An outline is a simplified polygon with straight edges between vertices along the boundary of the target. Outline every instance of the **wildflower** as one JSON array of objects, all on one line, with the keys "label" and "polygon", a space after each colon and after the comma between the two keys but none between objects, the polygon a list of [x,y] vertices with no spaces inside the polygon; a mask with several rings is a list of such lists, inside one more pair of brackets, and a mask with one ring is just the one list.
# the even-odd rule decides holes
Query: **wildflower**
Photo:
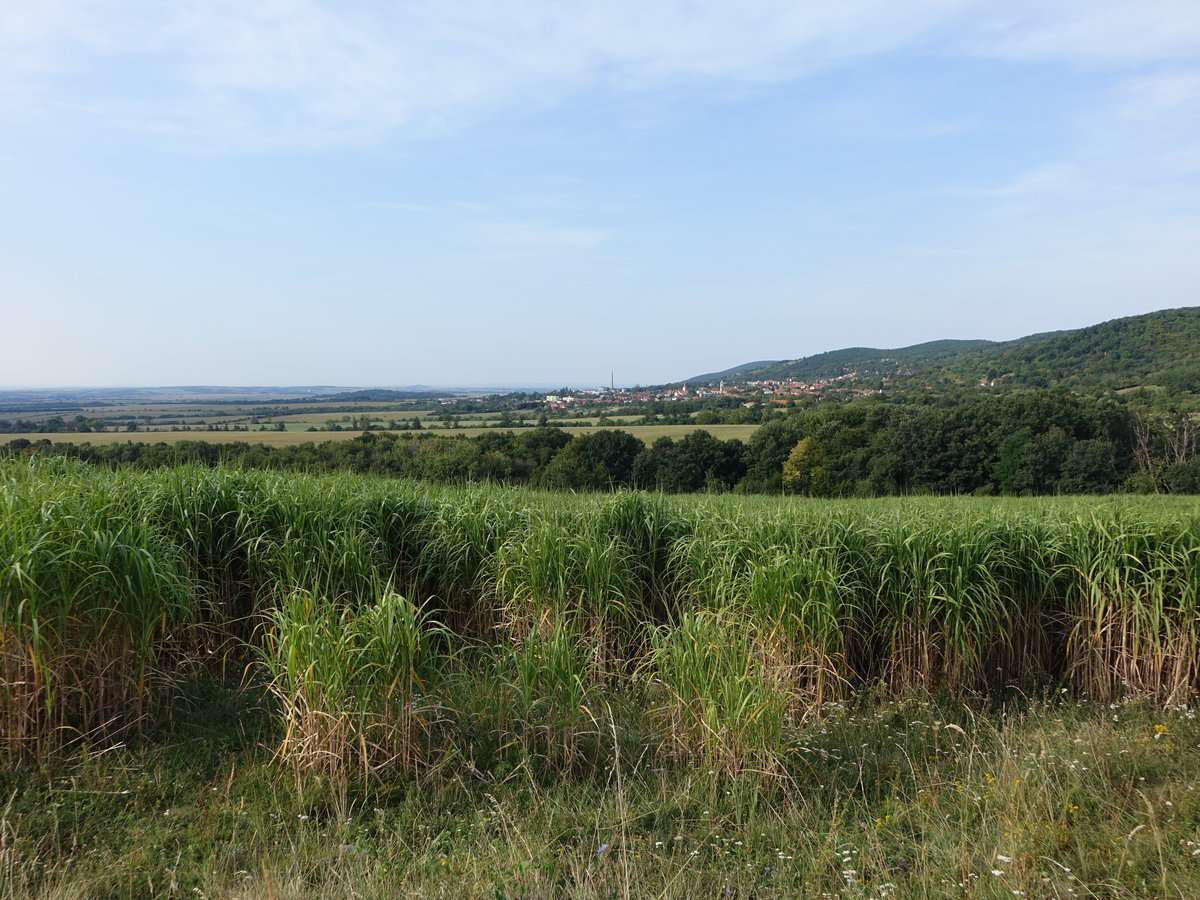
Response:
[{"label": "wildflower", "polygon": [[605,852],[609,849],[609,845],[606,843],[602,844],[597,852],[599,855]]}]

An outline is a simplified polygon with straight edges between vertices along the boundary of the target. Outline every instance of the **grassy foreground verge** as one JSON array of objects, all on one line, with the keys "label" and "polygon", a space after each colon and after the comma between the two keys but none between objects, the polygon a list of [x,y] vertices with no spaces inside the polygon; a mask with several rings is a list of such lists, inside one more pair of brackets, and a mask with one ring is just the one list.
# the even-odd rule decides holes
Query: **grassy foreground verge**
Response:
[{"label": "grassy foreground verge", "polygon": [[1200,895],[1200,728],[1190,710],[1163,711],[1141,703],[1100,706],[1052,697],[989,707],[916,698],[862,697],[854,706],[834,706],[788,735],[797,763],[785,778],[669,765],[648,756],[612,755],[587,777],[559,777],[531,756],[485,772],[458,758],[418,778],[398,776],[364,784],[352,778],[293,777],[275,764],[271,716],[244,692],[210,683],[191,684],[176,704],[171,723],[99,756],[75,755],[5,774],[0,836],[0,897],[23,897],[507,897],[840,897],[1192,897]]},{"label": "grassy foreground verge", "polygon": [[489,488],[435,489],[406,482],[198,469],[114,473],[47,459],[0,464],[0,897],[571,896],[585,897],[1200,896],[1200,733],[1191,706],[1200,678],[1200,511],[1180,499],[803,502],[757,498],[547,495]]}]

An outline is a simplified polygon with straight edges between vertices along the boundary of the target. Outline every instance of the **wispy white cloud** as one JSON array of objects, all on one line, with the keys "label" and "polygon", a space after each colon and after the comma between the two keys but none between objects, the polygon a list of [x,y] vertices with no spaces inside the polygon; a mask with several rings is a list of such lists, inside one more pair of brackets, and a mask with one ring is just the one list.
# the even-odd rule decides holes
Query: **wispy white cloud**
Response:
[{"label": "wispy white cloud", "polygon": [[797,3],[793,0],[663,0],[589,0],[568,4],[555,0],[409,0],[393,3],[346,0],[40,0],[0,5],[0,101],[29,111],[63,105],[133,127],[185,131],[216,143],[241,145],[369,141],[385,134],[429,134],[502,110],[540,108],[598,86],[622,91],[783,81],[846,60],[918,46],[941,52],[1098,66],[1193,62],[1200,53],[1200,3],[1189,0],[1017,0],[998,5],[987,0],[844,0],[838,3]]},{"label": "wispy white cloud", "polygon": [[1169,179],[1187,178],[1200,172],[1200,67],[1166,66],[1144,75],[1138,75],[1122,80],[1113,93],[1113,116],[1107,127],[1108,132],[1119,138],[1112,155],[1140,162],[1145,172],[1154,177]]},{"label": "wispy white cloud", "polygon": [[96,113],[166,127],[187,128],[234,140],[346,140],[398,130],[424,132],[454,125],[482,110],[553,103],[579,89],[603,85],[622,90],[711,81],[775,81],[839,59],[890,50],[925,35],[965,0],[915,0],[900,7],[886,0],[859,0],[838,4],[797,4],[788,0],[751,0],[737,5],[711,0],[646,3],[639,0],[603,0],[568,5],[552,0],[473,0],[452,4],[425,0],[389,5],[350,0],[178,0],[166,4],[148,0],[43,0],[37,4],[10,4],[0,12],[0,81],[10,103],[67,99]]},{"label": "wispy white cloud", "polygon": [[1012,0],[1000,5],[976,3],[977,17],[966,30],[966,45],[973,51],[1025,61],[1051,61],[1101,65],[1160,61],[1168,59],[1193,59],[1200,51],[1200,6],[1192,0]]},{"label": "wispy white cloud", "polygon": [[993,199],[1009,199],[1022,200],[1066,193],[1078,192],[1087,188],[1089,183],[1085,175],[1072,165],[1064,163],[1053,163],[1025,171],[997,186],[981,188],[967,193],[974,196]]},{"label": "wispy white cloud", "polygon": [[1127,117],[1139,119],[1167,114],[1178,115],[1193,115],[1200,110],[1200,68],[1168,68],[1150,75],[1131,78],[1123,83],[1120,90],[1119,109]]},{"label": "wispy white cloud", "polygon": [[382,209],[424,213],[435,213],[440,211],[438,207],[432,205],[400,201],[372,200],[362,202],[355,205],[363,208]]},{"label": "wispy white cloud", "polygon": [[469,240],[481,244],[493,252],[508,256],[544,255],[573,250],[586,250],[596,247],[607,239],[609,233],[602,229],[558,224],[549,222],[488,221],[475,223],[464,228]]}]

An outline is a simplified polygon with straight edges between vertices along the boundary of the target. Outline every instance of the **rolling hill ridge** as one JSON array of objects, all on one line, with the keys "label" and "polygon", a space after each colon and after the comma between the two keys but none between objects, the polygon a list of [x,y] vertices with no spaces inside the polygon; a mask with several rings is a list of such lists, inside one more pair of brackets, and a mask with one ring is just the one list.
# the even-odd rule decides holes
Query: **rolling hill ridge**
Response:
[{"label": "rolling hill ridge", "polygon": [[1200,307],[1184,307],[1117,319],[1074,330],[1035,334],[1004,342],[981,340],[938,340],[897,349],[845,348],[793,360],[756,362],[688,379],[689,383],[766,380],[816,380],[851,375],[858,381],[887,380],[898,387],[915,384],[969,385],[984,382],[1016,386],[1042,387],[1059,384],[1079,388],[1125,389],[1149,384],[1188,390],[1200,389]]}]

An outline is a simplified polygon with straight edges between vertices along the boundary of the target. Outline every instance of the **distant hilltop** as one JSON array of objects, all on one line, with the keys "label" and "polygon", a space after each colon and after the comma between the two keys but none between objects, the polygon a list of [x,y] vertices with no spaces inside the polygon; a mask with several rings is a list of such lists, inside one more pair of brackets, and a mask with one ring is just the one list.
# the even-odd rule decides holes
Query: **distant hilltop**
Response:
[{"label": "distant hilltop", "polygon": [[356,402],[364,401],[375,402],[434,399],[446,396],[445,390],[440,392],[427,389],[400,390],[386,389],[363,389],[330,394],[325,394],[320,399],[325,401]]},{"label": "distant hilltop", "polygon": [[938,340],[897,349],[847,348],[792,360],[754,362],[686,379],[690,384],[709,385],[716,383],[846,381],[896,387],[923,385],[1004,385],[1042,387],[1053,385],[1120,390],[1147,385],[1176,386],[1188,391],[1200,388],[1200,307],[1184,307],[1117,319],[1079,329],[1037,334],[1002,342],[983,340]]}]

